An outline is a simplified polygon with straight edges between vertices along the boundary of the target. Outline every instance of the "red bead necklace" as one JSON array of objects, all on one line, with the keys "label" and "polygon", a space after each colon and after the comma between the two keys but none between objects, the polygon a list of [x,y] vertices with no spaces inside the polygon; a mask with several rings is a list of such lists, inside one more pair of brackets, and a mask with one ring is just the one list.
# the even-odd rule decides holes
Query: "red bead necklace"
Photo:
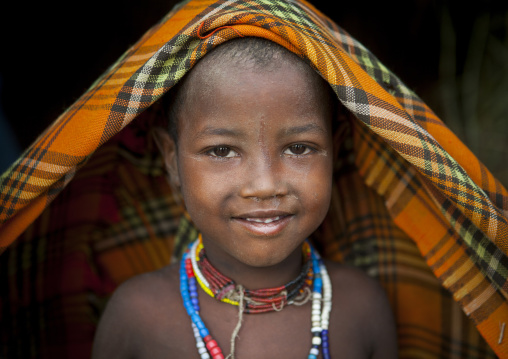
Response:
[{"label": "red bead necklace", "polygon": [[[221,273],[210,263],[202,246],[199,250],[196,261],[198,271],[206,281],[198,281],[204,290],[206,292],[219,300],[235,304],[238,302],[241,294],[243,298],[244,308],[244,313],[261,313],[282,310],[283,307],[289,304],[299,304],[307,301],[310,296],[313,277],[310,255],[310,248],[305,241],[303,248],[303,261],[302,270],[298,277],[284,285],[278,287],[272,288],[252,290],[241,288],[231,279]],[[208,283],[207,288],[203,282]],[[243,294],[239,293],[243,290]]]}]

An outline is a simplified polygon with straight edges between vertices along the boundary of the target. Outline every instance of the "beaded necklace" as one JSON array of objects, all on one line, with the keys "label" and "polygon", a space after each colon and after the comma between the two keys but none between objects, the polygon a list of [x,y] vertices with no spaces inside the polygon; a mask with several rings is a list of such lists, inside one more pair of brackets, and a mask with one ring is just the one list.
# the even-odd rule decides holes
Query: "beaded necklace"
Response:
[{"label": "beaded necklace", "polygon": [[282,310],[284,306],[292,304],[300,305],[305,303],[308,300],[313,277],[313,273],[311,265],[311,252],[309,244],[305,242],[302,249],[304,257],[304,262],[301,273],[293,280],[282,286],[274,288],[254,290],[242,289],[233,280],[225,276],[216,269],[209,261],[204,250],[201,240],[195,242],[191,249],[191,258],[192,268],[198,283],[205,292],[211,296],[221,301],[238,306],[239,305],[240,291],[243,290],[243,294],[245,302],[244,313],[262,313],[272,311],[278,311]]},{"label": "beaded necklace", "polygon": [[[231,342],[231,353],[228,357],[234,358],[234,345],[241,321],[242,313],[259,313],[274,310],[281,310],[283,306],[298,303],[294,300],[302,295],[311,284],[312,286],[312,313],[311,322],[312,344],[307,359],[316,359],[321,346],[324,359],[330,359],[328,336],[329,317],[331,309],[331,282],[323,262],[311,245],[306,240],[303,251],[311,258],[307,262],[307,270],[303,271],[297,278],[284,286],[276,288],[253,291],[246,290],[218,272],[209,262],[205,265],[206,271],[199,268],[198,263],[206,258],[200,239],[191,244],[181,260],[180,273],[180,289],[186,311],[190,317],[198,351],[202,359],[224,359],[224,354],[206,327],[199,314],[199,304],[197,286],[200,285],[206,293],[219,300],[239,306],[239,322],[233,334]],[[244,300],[246,293],[250,296],[248,300]],[[300,282],[300,288],[293,287]],[[250,311],[245,310],[250,305]],[[275,306],[276,302],[280,307]]]}]

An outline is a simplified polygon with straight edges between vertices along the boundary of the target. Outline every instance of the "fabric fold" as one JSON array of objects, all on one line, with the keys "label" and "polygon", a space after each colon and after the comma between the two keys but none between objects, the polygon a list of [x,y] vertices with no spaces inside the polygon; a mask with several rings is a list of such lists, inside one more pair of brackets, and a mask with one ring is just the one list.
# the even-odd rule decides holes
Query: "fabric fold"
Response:
[{"label": "fabric fold", "polygon": [[[89,348],[101,301],[120,283],[135,274],[165,266],[195,232],[168,184],[150,132],[161,118],[160,98],[184,76],[211,49],[232,38],[254,36],[274,41],[301,57],[330,84],[347,113],[348,137],[340,146],[341,156],[336,164],[334,194],[329,215],[313,239],[325,256],[362,268],[381,282],[388,294],[397,319],[401,357],[451,357],[468,356],[477,358],[508,357],[508,341],[504,339],[500,324],[508,322],[508,218],[508,192],[442,122],[438,117],[367,49],[310,4],[303,1],[223,0],[194,0],[183,2],[151,29],[79,99],[47,129],[11,168],[0,177],[0,256],[2,283],[2,324],[22,320],[20,309],[35,304],[38,315],[47,316],[49,303],[57,299],[92,292],[93,300],[79,302],[79,308],[85,308],[90,325],[75,331],[79,348]],[[48,296],[43,286],[51,281],[46,272],[35,275],[36,267],[74,269],[72,276],[87,276],[81,287]],[[50,336],[29,343],[40,356],[61,355],[58,348],[58,340]],[[79,271],[70,259],[79,257]],[[74,319],[61,325],[71,327]],[[63,284],[73,279],[59,278]],[[42,294],[36,297],[33,286]],[[2,340],[12,340],[6,333]],[[29,259],[20,264],[22,256]]]}]

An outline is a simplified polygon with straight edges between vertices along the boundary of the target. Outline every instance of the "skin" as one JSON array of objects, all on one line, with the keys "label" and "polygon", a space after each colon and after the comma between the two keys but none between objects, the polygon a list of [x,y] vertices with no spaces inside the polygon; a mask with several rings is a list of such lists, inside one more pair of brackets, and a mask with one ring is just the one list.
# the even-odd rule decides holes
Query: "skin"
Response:
[{"label": "skin", "polygon": [[[205,247],[214,265],[228,276],[235,276],[238,283],[250,283],[255,287],[263,287],[282,284],[292,279],[300,268],[300,249],[302,241],[318,227],[326,214],[330,203],[332,167],[332,139],[330,131],[329,109],[318,100],[319,92],[314,91],[314,96],[308,96],[309,87],[296,68],[288,67],[274,73],[247,72],[234,68],[217,75],[213,85],[208,86],[200,81],[191,93],[191,99],[200,106],[185,106],[181,117],[193,120],[180,122],[179,136],[187,140],[179,142],[178,149],[169,165],[173,174],[178,180],[188,212],[202,234]],[[258,221],[273,221],[265,224]]]},{"label": "skin", "polygon": [[[289,64],[269,71],[227,63],[212,72],[206,66],[206,58],[191,71],[188,97],[182,110],[178,130],[178,148],[166,133],[159,140],[169,172],[182,193],[189,214],[201,232],[208,257],[218,270],[250,289],[279,286],[295,278],[301,267],[301,244],[321,223],[328,209],[331,193],[333,153],[331,126],[331,110],[325,100],[327,91],[318,78],[313,78],[299,66]],[[110,301],[99,326],[94,346],[93,358],[162,358],[173,357],[198,358],[190,320],[185,312],[179,292],[178,266],[169,266],[161,270],[136,277],[121,286]],[[394,322],[385,295],[378,285],[359,271],[333,263],[326,263],[333,285],[333,307],[330,320],[331,357],[364,358],[396,358],[396,349]],[[288,306],[280,312],[244,316],[242,328],[236,341],[236,354],[242,358],[284,358],[307,357],[310,346],[310,302],[302,306]],[[237,307],[216,301],[200,290],[201,317],[227,356],[230,338],[237,321]]]}]

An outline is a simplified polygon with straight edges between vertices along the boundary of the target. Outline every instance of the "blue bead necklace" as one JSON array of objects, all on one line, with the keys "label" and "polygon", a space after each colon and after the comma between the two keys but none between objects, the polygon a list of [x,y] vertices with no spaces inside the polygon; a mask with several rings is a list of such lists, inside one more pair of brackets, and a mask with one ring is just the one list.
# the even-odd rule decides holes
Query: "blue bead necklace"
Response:
[{"label": "blue bead necklace", "polygon": [[[188,249],[181,260],[180,271],[180,289],[185,308],[191,319],[197,348],[202,359],[224,359],[224,355],[221,349],[206,327],[199,314],[200,309],[198,295],[198,285],[203,285],[204,280],[196,281],[196,275],[202,275],[197,267],[195,269],[196,261],[191,259],[196,257],[196,251],[200,243],[200,239],[190,244]],[[322,354],[324,359],[330,359],[328,334],[329,318],[331,309],[332,299],[331,282],[324,264],[319,255],[309,243],[310,247],[312,264],[311,267],[314,274],[312,286],[312,311],[311,322],[312,344],[307,359],[317,359],[321,347]],[[228,357],[234,358],[234,340],[239,329],[238,325],[232,337],[231,346],[231,353]],[[243,304],[240,305],[239,324],[241,321],[241,316],[243,312]]]}]

